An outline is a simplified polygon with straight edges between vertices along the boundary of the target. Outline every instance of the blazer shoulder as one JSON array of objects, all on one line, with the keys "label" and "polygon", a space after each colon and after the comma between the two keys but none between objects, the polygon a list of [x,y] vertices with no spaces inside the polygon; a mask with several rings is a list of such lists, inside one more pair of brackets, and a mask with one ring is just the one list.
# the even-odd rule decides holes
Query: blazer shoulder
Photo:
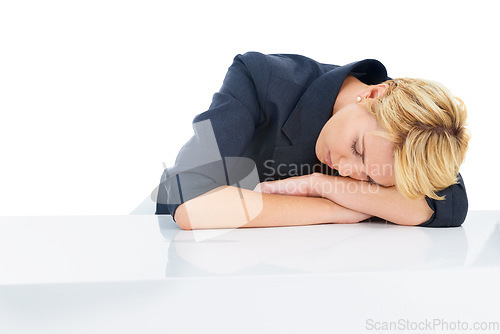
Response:
[{"label": "blazer shoulder", "polygon": [[270,75],[292,82],[303,84],[305,78],[309,79],[313,77],[315,78],[338,66],[336,65],[326,64],[320,63],[311,58],[297,54],[265,54],[254,51],[250,51],[243,54],[238,54],[236,57],[244,63],[250,71],[265,72]]},{"label": "blazer shoulder", "polygon": [[259,52],[251,51],[242,54],[238,54],[234,57],[234,61],[240,61],[250,70],[256,70],[260,68],[261,72],[263,70],[269,69],[269,65],[268,56]]}]

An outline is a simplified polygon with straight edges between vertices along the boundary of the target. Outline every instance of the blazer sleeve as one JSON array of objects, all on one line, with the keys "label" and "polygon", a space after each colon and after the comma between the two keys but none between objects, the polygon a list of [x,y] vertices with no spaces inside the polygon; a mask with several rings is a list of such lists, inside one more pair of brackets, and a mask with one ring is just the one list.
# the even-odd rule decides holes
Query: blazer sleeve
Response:
[{"label": "blazer sleeve", "polygon": [[[193,121],[194,134],[181,149],[177,156],[173,167],[165,169],[162,175],[158,189],[156,214],[169,214],[173,217],[178,206],[185,202],[220,186],[234,184],[228,176],[231,162],[235,159],[225,159],[229,157],[240,157],[253,136],[259,120],[263,98],[260,87],[265,86],[266,61],[255,54],[246,53],[235,57],[226,74],[220,91],[214,94],[211,105],[208,110],[196,116]],[[259,71],[252,70],[261,58],[262,62],[258,65]]]},{"label": "blazer sleeve", "polygon": [[468,200],[464,183],[460,174],[458,174],[458,182],[447,188],[437,193],[440,196],[445,196],[445,200],[436,200],[426,197],[426,200],[429,206],[434,212],[429,220],[419,225],[419,226],[430,227],[457,227],[462,225],[466,217],[468,209]]}]

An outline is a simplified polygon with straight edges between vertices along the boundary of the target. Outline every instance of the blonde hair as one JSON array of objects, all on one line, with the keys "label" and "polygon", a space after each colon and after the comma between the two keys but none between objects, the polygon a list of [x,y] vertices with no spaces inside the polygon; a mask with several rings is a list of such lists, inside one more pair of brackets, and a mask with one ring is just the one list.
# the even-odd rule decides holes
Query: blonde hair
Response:
[{"label": "blonde hair", "polygon": [[439,196],[435,193],[457,182],[457,177],[460,166],[464,160],[470,137],[470,132],[466,128],[467,110],[462,100],[451,94],[447,88],[436,82],[420,79],[400,78],[383,82],[389,86],[381,97],[367,102],[368,108],[380,124],[388,133],[382,135],[394,143],[394,163],[395,185],[398,190],[411,199],[426,197],[442,200],[444,196]]}]

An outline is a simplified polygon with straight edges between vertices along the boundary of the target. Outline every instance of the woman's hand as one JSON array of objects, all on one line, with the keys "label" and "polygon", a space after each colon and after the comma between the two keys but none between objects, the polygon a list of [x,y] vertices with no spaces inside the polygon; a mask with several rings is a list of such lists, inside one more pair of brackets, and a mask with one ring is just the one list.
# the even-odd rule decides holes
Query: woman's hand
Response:
[{"label": "woman's hand", "polygon": [[321,183],[323,178],[326,175],[319,173],[312,173],[314,174],[292,177],[281,180],[262,182],[257,185],[254,190],[255,191],[263,193],[298,196],[321,197],[318,187]]},{"label": "woman's hand", "polygon": [[372,215],[343,207],[334,202],[329,198],[325,196],[333,191],[334,180],[335,176],[331,176],[320,173],[314,173],[312,174],[288,178],[286,179],[259,183],[254,189],[254,191],[264,193],[296,196],[319,197],[323,197],[333,202],[332,205],[335,205],[335,213],[330,222],[341,223],[354,223],[362,221],[372,217]]}]

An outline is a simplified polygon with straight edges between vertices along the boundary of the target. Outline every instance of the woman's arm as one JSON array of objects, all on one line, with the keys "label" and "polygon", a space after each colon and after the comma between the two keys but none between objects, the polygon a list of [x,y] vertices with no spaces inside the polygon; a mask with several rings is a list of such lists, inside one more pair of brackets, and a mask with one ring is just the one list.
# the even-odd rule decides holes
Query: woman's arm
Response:
[{"label": "woman's arm", "polygon": [[265,118],[262,114],[261,107],[264,103],[267,89],[271,75],[271,70],[267,65],[266,56],[255,53],[250,53],[243,55],[237,55],[234,59],[225,76],[222,86],[219,91],[213,95],[209,110],[195,116],[193,120],[194,135],[183,145],[176,158],[174,166],[163,171],[157,196],[157,214],[174,214],[180,204],[223,185],[233,184],[236,180],[231,183],[227,183],[226,175],[240,175],[234,163],[239,160],[231,157],[243,157],[247,147],[252,141],[259,120]]},{"label": "woman's arm", "polygon": [[329,182],[333,183],[332,190],[324,193],[324,197],[353,210],[356,210],[370,214],[400,225],[418,225],[427,221],[432,216],[433,211],[428,205],[425,198],[417,199],[412,200],[404,196],[394,187],[383,187],[365,182],[343,177],[326,175],[321,174],[324,176],[320,182]]},{"label": "woman's arm", "polygon": [[263,193],[226,185],[212,190],[207,193],[192,199],[179,206],[174,214],[174,219],[183,230],[219,228],[266,227],[309,225],[327,223],[355,223],[367,219],[369,215],[345,208],[325,198],[305,197]]},{"label": "woman's arm", "polygon": [[427,221],[432,216],[433,211],[429,206],[424,198],[415,200],[408,199],[397,191],[395,187],[383,187],[366,182],[344,177],[326,175],[319,173],[313,173],[313,174],[276,181],[266,182],[260,184],[263,192],[278,194],[292,194],[306,196],[324,197],[342,206],[352,210],[365,213],[371,216],[376,216],[399,225],[418,225]]}]

